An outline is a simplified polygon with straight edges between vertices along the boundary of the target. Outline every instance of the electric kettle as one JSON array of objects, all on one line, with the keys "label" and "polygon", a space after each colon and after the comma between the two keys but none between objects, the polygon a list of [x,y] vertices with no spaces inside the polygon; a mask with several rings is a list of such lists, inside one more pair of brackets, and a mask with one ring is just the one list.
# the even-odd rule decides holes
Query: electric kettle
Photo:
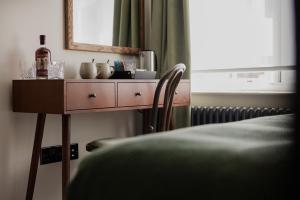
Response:
[{"label": "electric kettle", "polygon": [[150,50],[142,50],[144,51],[140,51],[139,56],[140,65],[140,69],[144,69],[148,71],[156,71],[157,61],[156,55],[155,55],[154,51]]}]

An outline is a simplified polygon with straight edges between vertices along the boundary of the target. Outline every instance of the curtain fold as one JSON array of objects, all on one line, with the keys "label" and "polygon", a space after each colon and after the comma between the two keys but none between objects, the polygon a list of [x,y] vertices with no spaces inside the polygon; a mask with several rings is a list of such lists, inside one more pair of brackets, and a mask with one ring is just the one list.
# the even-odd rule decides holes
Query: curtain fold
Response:
[{"label": "curtain fold", "polygon": [[140,1],[138,0],[114,0],[114,8],[113,41],[113,46],[131,47],[135,48],[139,48],[140,46],[140,37],[139,30],[140,20],[139,13]]},{"label": "curtain fold", "polygon": [[[188,79],[190,78],[190,49],[189,14],[189,4],[188,0],[152,0],[151,9],[151,24],[150,45],[150,49],[154,50],[157,56],[158,67],[157,70],[159,78],[164,72],[166,72],[176,64],[179,63],[184,63],[187,68],[184,74],[183,78]],[[190,126],[190,108],[178,108],[174,109],[174,112],[176,128],[178,128]]]}]

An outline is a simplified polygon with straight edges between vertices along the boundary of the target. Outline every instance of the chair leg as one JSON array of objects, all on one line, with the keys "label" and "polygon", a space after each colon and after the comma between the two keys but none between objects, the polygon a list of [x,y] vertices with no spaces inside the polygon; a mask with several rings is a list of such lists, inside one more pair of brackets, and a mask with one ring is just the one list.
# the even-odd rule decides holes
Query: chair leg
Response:
[{"label": "chair leg", "polygon": [[170,130],[174,130],[175,128],[175,122],[173,121],[175,121],[172,115],[171,117],[170,126]]},{"label": "chair leg", "polygon": [[151,111],[151,109],[144,109],[143,112],[143,134],[145,134],[149,133],[149,123]]}]

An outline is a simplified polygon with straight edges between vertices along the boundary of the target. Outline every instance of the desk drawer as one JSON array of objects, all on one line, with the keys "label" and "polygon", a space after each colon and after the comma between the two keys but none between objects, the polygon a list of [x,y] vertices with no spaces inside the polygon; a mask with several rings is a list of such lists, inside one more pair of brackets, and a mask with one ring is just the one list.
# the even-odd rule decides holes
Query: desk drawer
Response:
[{"label": "desk drawer", "polygon": [[86,83],[82,82],[80,83],[67,83],[66,88],[66,106],[67,110],[80,110],[95,109],[108,108],[115,107],[116,103],[115,102],[115,83]]},{"label": "desk drawer", "polygon": [[174,104],[189,104],[190,102],[190,85],[191,84],[187,83],[182,82],[184,83],[179,83],[179,84],[176,90],[175,89],[175,93],[173,101]]},{"label": "desk drawer", "polygon": [[[190,84],[187,82],[180,82],[176,90],[175,91],[173,102],[173,104],[183,104],[188,105],[190,102]],[[162,89],[161,96],[160,94],[159,104],[163,105],[164,96],[165,92],[165,88],[167,83],[165,83],[164,87]]]},{"label": "desk drawer", "polygon": [[151,105],[153,104],[153,100],[156,87],[156,83],[146,83],[141,82],[137,83],[118,83],[118,107],[125,107],[130,106],[128,107],[137,106],[146,106]]}]

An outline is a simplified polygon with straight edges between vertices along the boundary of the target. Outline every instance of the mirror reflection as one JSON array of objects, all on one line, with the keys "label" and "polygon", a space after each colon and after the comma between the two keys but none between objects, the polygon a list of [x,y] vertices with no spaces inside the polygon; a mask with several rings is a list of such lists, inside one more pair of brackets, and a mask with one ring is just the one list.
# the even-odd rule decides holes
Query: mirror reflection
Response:
[{"label": "mirror reflection", "polygon": [[73,0],[73,42],[78,43],[110,46],[131,47],[138,48],[140,47],[139,42],[139,0],[134,0],[130,1],[120,0]]},{"label": "mirror reflection", "polygon": [[104,0],[73,0],[73,34],[74,42],[91,44],[106,45],[111,46],[113,38],[113,19],[114,5],[114,1],[108,0],[110,1]]}]

